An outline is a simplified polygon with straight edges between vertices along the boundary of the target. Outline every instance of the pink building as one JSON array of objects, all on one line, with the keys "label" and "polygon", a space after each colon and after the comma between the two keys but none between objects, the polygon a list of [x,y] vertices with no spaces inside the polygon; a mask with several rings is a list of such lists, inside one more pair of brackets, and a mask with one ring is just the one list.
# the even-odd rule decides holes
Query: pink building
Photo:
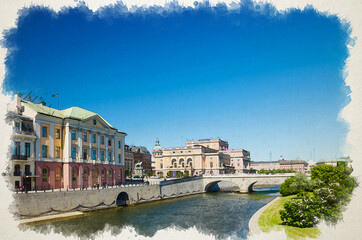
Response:
[{"label": "pink building", "polygon": [[[104,184],[111,185],[121,184],[125,182],[124,169],[124,145],[126,133],[119,131],[96,113],[77,107],[73,107],[62,110],[55,109],[42,105],[23,100],[17,95],[15,95],[15,100],[8,108],[8,112],[18,116],[14,122],[25,118],[32,125],[30,134],[33,138],[32,146],[24,140],[24,147],[29,147],[31,156],[26,158],[22,157],[14,157],[20,159],[34,169],[29,172],[36,173],[29,176],[33,179],[27,186],[28,190],[32,189],[69,188],[90,187],[98,184],[101,186]],[[21,153],[22,143],[14,142],[14,152]],[[11,184],[16,188],[23,183],[15,182]]]}]

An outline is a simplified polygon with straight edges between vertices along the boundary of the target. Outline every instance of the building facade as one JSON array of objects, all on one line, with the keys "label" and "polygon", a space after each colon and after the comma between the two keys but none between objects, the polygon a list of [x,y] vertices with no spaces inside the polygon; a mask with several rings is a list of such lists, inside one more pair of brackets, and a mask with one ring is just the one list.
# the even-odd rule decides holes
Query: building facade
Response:
[{"label": "building facade", "polygon": [[310,170],[308,162],[299,159],[295,160],[286,160],[281,156],[279,161],[252,161],[250,165],[250,168],[257,171],[262,170],[281,170],[285,169],[286,170],[290,170],[302,172],[310,171]]},{"label": "building facade", "polygon": [[[153,150],[153,160],[155,163],[155,171],[156,175],[166,177],[168,172],[171,177],[175,177],[179,171],[183,174],[187,173],[193,176],[208,174],[214,175],[215,174],[235,173],[235,168],[230,165],[231,158],[237,162],[238,159],[242,158],[246,159],[246,163],[243,162],[238,171],[244,171],[243,167],[246,166],[246,170],[249,166],[248,161],[250,161],[250,153],[244,150],[228,150],[229,145],[228,142],[218,139],[203,139],[196,141],[186,141],[186,147],[162,148],[158,140]],[[235,151],[232,156],[230,155],[231,151]],[[241,156],[240,151],[245,155]]]},{"label": "building facade", "polygon": [[[112,185],[124,183],[124,144],[126,134],[118,130],[111,125],[99,115],[90,111],[77,107],[73,107],[63,110],[58,110],[39,104],[23,100],[17,95],[15,95],[15,100],[8,108],[9,115],[18,116],[20,117],[11,118],[13,123],[14,131],[18,131],[18,123],[20,118],[24,123],[24,129],[27,129],[26,122],[29,126],[29,135],[33,141],[19,141],[19,134],[13,133],[13,152],[17,154],[15,158],[23,158],[22,153],[30,155],[24,164],[24,170],[21,174],[27,176],[25,167],[30,169],[31,189],[70,188],[88,187],[97,184],[101,185],[104,184]],[[18,186],[17,180],[9,179],[14,188]],[[12,156],[9,166],[13,166],[15,162]],[[27,153],[28,145],[30,143],[30,153]],[[20,151],[18,148],[20,142]],[[19,167],[14,166],[14,169]]]},{"label": "building facade", "polygon": [[125,150],[124,148],[125,156],[125,169],[127,169],[131,171],[131,173],[134,172],[135,167],[134,156],[134,155],[131,148],[129,147],[131,146],[125,145]]},{"label": "building facade", "polygon": [[249,173],[250,171],[250,152],[243,149],[239,150],[225,150],[224,153],[229,155],[230,157],[230,165],[235,169],[235,173]]}]

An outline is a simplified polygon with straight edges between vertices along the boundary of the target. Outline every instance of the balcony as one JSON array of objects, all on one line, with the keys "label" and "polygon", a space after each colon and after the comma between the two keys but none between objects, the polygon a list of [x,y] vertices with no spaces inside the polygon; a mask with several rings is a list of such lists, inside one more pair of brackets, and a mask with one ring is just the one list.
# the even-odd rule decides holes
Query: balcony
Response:
[{"label": "balcony", "polygon": [[12,155],[11,159],[16,160],[28,160],[28,157],[25,155]]}]

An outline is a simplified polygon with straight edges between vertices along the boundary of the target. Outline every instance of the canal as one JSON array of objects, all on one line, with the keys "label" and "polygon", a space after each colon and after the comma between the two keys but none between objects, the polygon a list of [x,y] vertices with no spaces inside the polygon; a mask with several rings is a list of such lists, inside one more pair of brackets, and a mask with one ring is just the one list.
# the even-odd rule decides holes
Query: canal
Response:
[{"label": "canal", "polygon": [[194,226],[201,232],[215,235],[219,239],[223,239],[227,237],[238,238],[246,238],[248,233],[248,223],[250,218],[256,211],[276,197],[278,193],[276,188],[264,188],[259,191],[248,194],[244,194],[229,192],[206,193],[174,199],[167,200],[148,203],[105,211],[92,213],[84,217],[55,222],[31,226],[32,229],[38,232],[49,232],[49,228],[53,228],[56,233],[61,233],[66,236],[76,234],[78,237],[86,239],[95,235],[97,231],[102,231],[106,226],[122,228],[126,226],[134,227],[137,233],[146,236],[152,237],[158,230],[170,227],[175,227],[179,229],[186,229]]}]

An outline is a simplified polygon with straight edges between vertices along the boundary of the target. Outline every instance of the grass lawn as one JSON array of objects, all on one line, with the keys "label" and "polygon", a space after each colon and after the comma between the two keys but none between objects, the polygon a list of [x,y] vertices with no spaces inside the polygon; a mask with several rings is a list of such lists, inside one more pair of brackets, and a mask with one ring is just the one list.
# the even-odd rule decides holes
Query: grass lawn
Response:
[{"label": "grass lawn", "polygon": [[292,196],[282,197],[266,209],[261,215],[258,222],[259,226],[263,232],[280,231],[284,229],[288,238],[297,239],[303,239],[307,237],[310,238],[317,238],[320,234],[319,229],[314,227],[310,228],[301,228],[283,225],[281,225],[282,221],[280,218],[279,210],[283,209],[284,203],[297,196],[293,195]]}]

